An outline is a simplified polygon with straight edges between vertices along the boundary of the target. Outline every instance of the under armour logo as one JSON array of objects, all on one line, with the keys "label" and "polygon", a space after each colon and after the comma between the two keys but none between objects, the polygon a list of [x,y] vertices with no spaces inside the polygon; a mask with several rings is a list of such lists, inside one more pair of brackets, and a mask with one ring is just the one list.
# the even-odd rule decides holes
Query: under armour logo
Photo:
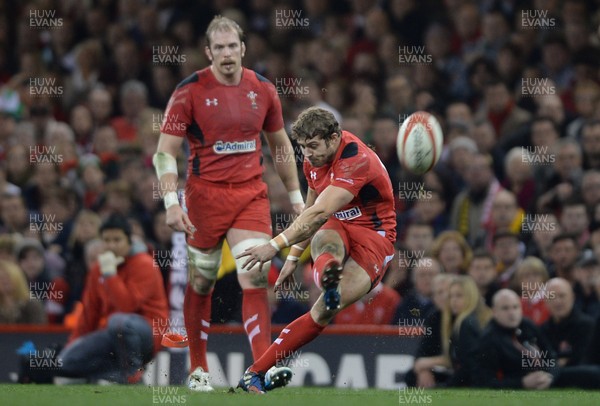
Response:
[{"label": "under armour logo", "polygon": [[310,171],[310,176],[311,180],[315,180],[317,179],[317,175],[316,172],[312,171]]},{"label": "under armour logo", "polygon": [[206,106],[214,105],[217,106],[218,104],[218,99],[216,98],[210,99],[206,98],[205,100],[206,102]]},{"label": "under armour logo", "polygon": [[378,272],[379,274],[380,270],[378,266],[379,265],[374,265],[374,268],[377,274]]}]

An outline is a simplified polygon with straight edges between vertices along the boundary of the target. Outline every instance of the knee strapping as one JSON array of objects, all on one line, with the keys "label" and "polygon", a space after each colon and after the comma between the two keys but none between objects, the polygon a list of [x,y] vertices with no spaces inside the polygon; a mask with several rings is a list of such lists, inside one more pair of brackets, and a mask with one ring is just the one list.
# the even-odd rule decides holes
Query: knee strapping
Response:
[{"label": "knee strapping", "polygon": [[[248,248],[255,246],[264,244],[268,242],[268,240],[264,238],[250,238],[245,240],[244,240],[239,243],[231,248],[231,252],[234,258],[245,251]],[[247,261],[247,257],[243,257],[239,259],[235,258],[236,267],[238,273],[244,273],[253,271],[259,268],[259,264],[254,265],[250,270],[242,269],[242,265]],[[271,261],[268,261],[264,263],[263,262],[262,271],[268,271],[270,267]]]},{"label": "knee strapping", "polygon": [[193,278],[194,273],[198,273],[210,280],[214,280],[217,278],[217,274],[221,264],[221,249],[220,249],[208,254],[202,252],[198,249],[188,245],[188,257],[191,271],[190,272]]}]

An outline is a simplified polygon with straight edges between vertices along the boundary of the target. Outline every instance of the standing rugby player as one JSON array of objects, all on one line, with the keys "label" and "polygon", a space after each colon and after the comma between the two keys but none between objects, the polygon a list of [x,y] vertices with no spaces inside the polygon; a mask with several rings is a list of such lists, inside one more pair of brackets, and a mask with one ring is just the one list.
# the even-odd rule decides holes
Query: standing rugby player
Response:
[{"label": "standing rugby player", "polygon": [[267,243],[247,250],[237,258],[248,257],[242,267],[250,269],[267,262],[283,248],[294,244],[275,285],[275,289],[294,273],[298,258],[311,239],[311,252],[314,262],[314,282],[324,291],[311,310],[288,325],[261,358],[248,368],[238,385],[248,392],[263,393],[269,386],[286,384],[292,376],[289,369],[273,376],[265,373],[280,361],[282,354],[290,354],[319,335],[339,311],[359,300],[379,283],[394,255],[394,245],[396,237],[396,218],[392,185],[386,169],[375,153],[353,134],[342,130],[332,114],[320,108],[311,107],[300,114],[292,129],[292,136],[302,148],[305,157],[304,172],[309,185],[305,210],[286,230]]},{"label": "standing rugby player", "polygon": [[[228,18],[216,16],[208,26],[206,53],[212,65],[194,73],[179,84],[173,93],[166,109],[157,150],[153,161],[164,197],[167,224],[175,230],[187,232],[189,268],[188,284],[184,301],[184,320],[189,342],[191,365],[189,388],[198,391],[212,391],[206,357],[207,341],[211,310],[211,296],[220,264],[222,243],[226,238],[234,256],[238,256],[248,248],[267,242],[271,236],[271,217],[266,185],[262,180],[262,162],[260,132],[264,132],[274,159],[277,172],[289,192],[294,211],[299,214],[305,206],[300,191],[291,142],[285,133],[280,100],[273,84],[255,72],[242,66],[242,59],[246,50],[241,29],[238,24]],[[269,262],[256,266],[243,269],[238,259],[238,279],[243,291],[242,316],[255,361],[270,345],[270,313],[266,291]],[[176,158],[185,137],[190,147],[185,196],[188,213],[181,208],[176,192],[178,176]]]}]

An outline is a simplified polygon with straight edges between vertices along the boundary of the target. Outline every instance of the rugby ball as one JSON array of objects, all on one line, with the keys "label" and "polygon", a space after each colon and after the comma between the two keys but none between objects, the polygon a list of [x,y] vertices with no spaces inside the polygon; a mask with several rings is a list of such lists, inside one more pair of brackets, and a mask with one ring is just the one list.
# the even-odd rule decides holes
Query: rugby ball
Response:
[{"label": "rugby ball", "polygon": [[402,124],[399,130],[397,140],[397,152],[400,163],[407,169],[416,174],[423,174],[431,170],[438,161],[441,155],[443,146],[443,135],[441,127],[439,123],[435,117],[429,113],[422,111],[418,111],[407,117]]}]

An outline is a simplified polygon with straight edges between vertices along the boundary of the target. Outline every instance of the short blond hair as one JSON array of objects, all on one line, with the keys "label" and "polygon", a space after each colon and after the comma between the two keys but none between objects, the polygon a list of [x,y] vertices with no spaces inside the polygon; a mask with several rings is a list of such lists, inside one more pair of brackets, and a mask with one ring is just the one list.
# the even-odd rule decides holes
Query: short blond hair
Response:
[{"label": "short blond hair", "polygon": [[236,32],[241,42],[243,41],[244,34],[242,28],[233,20],[227,17],[216,15],[213,19],[208,26],[206,32],[206,37],[207,45],[210,49],[211,43],[211,37],[214,33],[218,31],[227,32]]},{"label": "short blond hair", "polygon": [[520,282],[522,278],[525,273],[530,273],[541,277],[545,283],[549,278],[549,274],[546,266],[542,260],[536,257],[528,256],[518,265],[515,274],[515,280]]}]

